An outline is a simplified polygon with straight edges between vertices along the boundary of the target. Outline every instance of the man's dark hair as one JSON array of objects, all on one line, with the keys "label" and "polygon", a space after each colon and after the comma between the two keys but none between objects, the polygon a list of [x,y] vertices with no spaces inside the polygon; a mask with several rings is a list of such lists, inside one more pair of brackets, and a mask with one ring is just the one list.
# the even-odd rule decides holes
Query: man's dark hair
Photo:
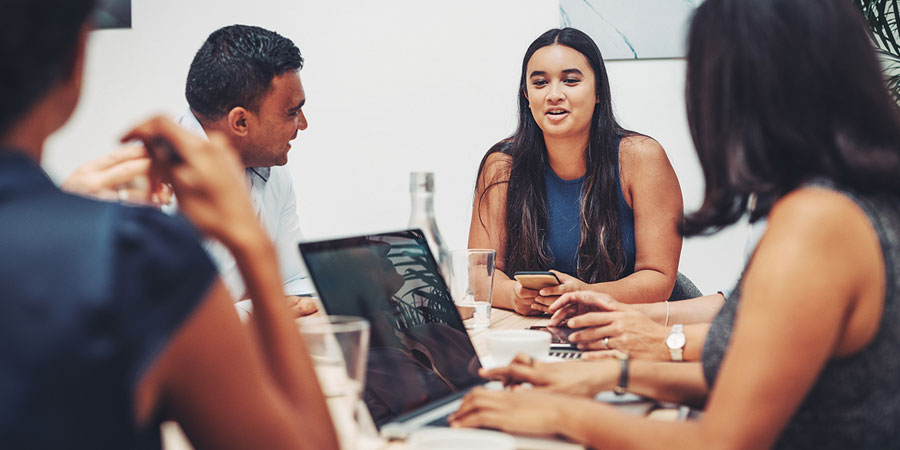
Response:
[{"label": "man's dark hair", "polygon": [[304,62],[299,50],[292,41],[276,33],[256,26],[232,25],[213,32],[198,51],[191,64],[186,85],[186,98],[192,110],[206,119],[217,120],[233,108],[239,106],[256,111],[262,98],[271,86],[273,78],[286,72],[300,70]]},{"label": "man's dark hair", "polygon": [[78,36],[88,19],[94,7],[94,0],[0,0],[0,98],[2,102],[0,109],[0,135],[6,134],[9,128],[53,87],[60,80],[72,75],[77,50]]}]

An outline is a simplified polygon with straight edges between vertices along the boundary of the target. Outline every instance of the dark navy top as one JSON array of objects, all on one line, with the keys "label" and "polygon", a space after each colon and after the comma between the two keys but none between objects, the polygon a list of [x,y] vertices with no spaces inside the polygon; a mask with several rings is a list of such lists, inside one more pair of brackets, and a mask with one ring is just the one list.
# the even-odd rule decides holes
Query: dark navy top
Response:
[{"label": "dark navy top", "polygon": [[22,154],[0,151],[0,447],[20,449],[160,448],[159,421],[138,428],[134,419],[134,393],[141,378],[206,293],[217,272],[199,243],[197,231],[182,218],[167,216],[152,208],[130,207],[88,199],[61,192],[32,160]]},{"label": "dark navy top", "polygon": [[[548,211],[548,232],[546,238],[548,249],[553,260],[551,269],[576,276],[578,246],[581,232],[581,203],[584,181],[584,176],[574,180],[562,180],[547,163],[544,172],[545,188]],[[634,272],[636,254],[633,211],[626,202],[621,186],[618,167],[618,148],[616,155],[616,181],[621,239],[625,258],[625,271],[621,277],[629,275]]]}]

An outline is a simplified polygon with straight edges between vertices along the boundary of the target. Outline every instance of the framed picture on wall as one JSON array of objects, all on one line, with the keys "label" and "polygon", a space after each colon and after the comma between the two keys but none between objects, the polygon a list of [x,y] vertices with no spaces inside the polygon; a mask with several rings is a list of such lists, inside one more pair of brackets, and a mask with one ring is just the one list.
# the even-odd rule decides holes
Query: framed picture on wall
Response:
[{"label": "framed picture on wall", "polygon": [[702,0],[560,0],[561,26],[578,28],[592,37],[607,60],[658,58],[681,58],[685,56],[685,42],[690,21],[694,11]]},{"label": "framed picture on wall", "polygon": [[95,21],[97,29],[131,28],[132,24],[131,15],[131,0],[99,0],[97,10],[95,14]]}]

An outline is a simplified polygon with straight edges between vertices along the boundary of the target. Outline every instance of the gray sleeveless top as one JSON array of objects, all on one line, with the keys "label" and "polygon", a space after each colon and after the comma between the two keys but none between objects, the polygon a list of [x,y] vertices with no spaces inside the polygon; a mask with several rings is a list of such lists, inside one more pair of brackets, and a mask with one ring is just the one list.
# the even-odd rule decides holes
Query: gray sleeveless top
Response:
[{"label": "gray sleeveless top", "polygon": [[[879,238],[884,259],[886,285],[883,314],[879,329],[870,345],[861,351],[848,357],[828,361],[815,383],[776,443],[776,448],[800,449],[879,449],[900,447],[900,289],[900,197],[886,195],[870,196],[857,194],[826,181],[815,181],[808,186],[823,187],[844,194],[862,209],[872,224]],[[713,387],[721,362],[728,347],[741,294],[740,282],[713,322],[707,336],[702,355],[704,373],[708,386]]]}]

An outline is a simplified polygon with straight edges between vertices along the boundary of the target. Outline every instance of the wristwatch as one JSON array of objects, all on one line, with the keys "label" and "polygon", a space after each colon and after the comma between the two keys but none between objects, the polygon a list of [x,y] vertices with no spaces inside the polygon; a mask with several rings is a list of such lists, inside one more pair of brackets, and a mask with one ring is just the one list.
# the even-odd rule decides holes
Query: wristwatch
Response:
[{"label": "wristwatch", "polygon": [[683,361],[683,349],[686,342],[686,338],[682,324],[674,324],[666,340],[666,344],[669,350],[672,361]]}]

